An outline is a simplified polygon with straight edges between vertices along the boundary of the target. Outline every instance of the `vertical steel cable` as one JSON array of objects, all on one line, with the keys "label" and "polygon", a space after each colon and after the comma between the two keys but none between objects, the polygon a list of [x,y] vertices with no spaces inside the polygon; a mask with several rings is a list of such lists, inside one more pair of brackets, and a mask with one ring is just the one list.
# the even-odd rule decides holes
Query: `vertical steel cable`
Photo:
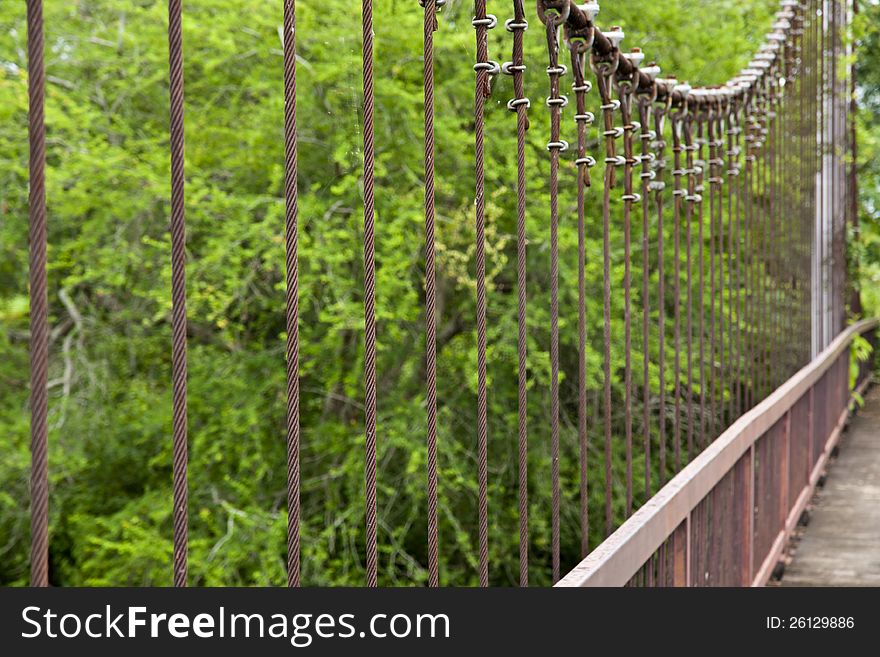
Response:
[{"label": "vertical steel cable", "polygon": [[752,283],[753,287],[752,332],[752,364],[753,378],[752,407],[761,401],[762,394],[761,365],[763,361],[763,349],[761,332],[763,315],[763,298],[761,250],[764,239],[763,227],[764,207],[764,177],[763,160],[761,156],[761,125],[760,118],[763,114],[764,108],[759,94],[757,101],[756,113],[753,117],[753,131],[754,165],[752,216]]},{"label": "vertical steel cable", "polygon": [[758,131],[758,148],[760,155],[758,162],[758,188],[757,192],[761,211],[758,217],[760,239],[757,245],[757,271],[758,307],[756,315],[756,320],[758,356],[758,385],[756,403],[766,397],[767,369],[767,347],[766,343],[767,335],[767,263],[766,259],[769,227],[767,207],[768,168],[768,150],[765,146],[766,136],[766,128],[765,124],[767,113],[766,95],[762,92],[761,97]]},{"label": "vertical steel cable", "polygon": [[738,344],[737,348],[739,365],[738,372],[738,412],[741,416],[747,409],[748,399],[748,310],[749,202],[750,170],[748,133],[748,96],[744,95],[739,112],[735,137],[736,144],[741,149],[740,158],[741,170],[739,175],[738,218],[739,226],[738,263],[737,267],[738,285]]},{"label": "vertical steel cable", "polygon": [[524,84],[524,32],[528,27],[523,0],[513,0],[514,18],[506,22],[505,26],[513,35],[512,61],[506,65],[504,72],[512,74],[515,97],[508,102],[508,108],[517,114],[517,244],[518,324],[518,429],[519,555],[520,587],[528,587],[528,452],[527,429],[527,334],[526,313],[527,309],[526,270],[526,180],[525,149],[526,135],[529,125],[527,112],[531,102],[525,97]]},{"label": "vertical steel cable", "polygon": [[682,200],[687,194],[687,190],[682,188],[681,178],[686,173],[682,166],[682,137],[683,113],[687,108],[685,99],[683,108],[672,115],[671,130],[673,142],[673,234],[673,260],[674,338],[674,346],[675,354],[673,366],[674,388],[674,414],[673,431],[675,472],[679,471],[682,465],[681,452],[681,313],[681,234]]},{"label": "vertical steel cable", "polygon": [[719,194],[720,190],[715,180],[717,176],[716,168],[717,152],[715,128],[716,120],[716,107],[713,99],[709,97],[706,125],[709,159],[703,167],[704,171],[708,168],[709,198],[709,267],[710,273],[709,346],[708,350],[709,364],[709,383],[705,387],[709,394],[708,442],[714,440],[715,434],[716,396],[718,380],[716,370],[716,269],[716,252],[717,240],[716,213],[720,199]]},{"label": "vertical steel cable", "polygon": [[624,193],[621,198],[624,202],[624,276],[623,280],[624,296],[624,349],[625,353],[624,370],[624,409],[627,487],[626,494],[626,516],[629,517],[633,509],[633,446],[632,423],[632,376],[631,353],[631,217],[632,205],[639,197],[633,192],[632,175],[634,163],[632,140],[633,127],[631,120],[631,107],[632,81],[617,78],[618,97],[623,127],[617,131],[623,135],[624,163]]},{"label": "vertical steel cable", "polygon": [[724,291],[725,269],[724,265],[725,247],[724,216],[724,198],[723,189],[725,184],[724,173],[725,158],[723,150],[725,143],[722,137],[724,129],[724,104],[719,96],[716,116],[715,137],[716,158],[714,163],[715,169],[715,178],[713,182],[717,187],[717,247],[718,275],[716,291],[718,298],[718,340],[717,344],[719,368],[715,399],[717,406],[714,416],[718,423],[718,430],[713,429],[713,439],[725,428],[725,391],[726,381],[724,323],[725,296]]},{"label": "vertical steel cable", "polygon": [[813,217],[815,222],[816,182],[815,158],[816,114],[815,110],[816,82],[816,1],[811,0],[809,4],[809,30],[807,34],[807,50],[805,61],[808,67],[806,86],[802,83],[800,89],[798,114],[807,130],[801,136],[804,151],[805,171],[804,179],[806,196],[800,219],[800,251],[799,256],[800,274],[798,284],[800,290],[799,303],[801,310],[798,316],[798,329],[805,347],[798,354],[798,367],[804,363],[809,353],[810,343],[809,331],[811,312],[812,287],[810,273],[810,228],[809,217]]},{"label": "vertical steel cable", "polygon": [[818,33],[817,0],[812,0],[810,6],[810,26],[808,59],[810,68],[806,108],[799,110],[801,117],[804,111],[809,118],[807,124],[810,137],[808,156],[808,193],[807,210],[800,218],[800,231],[801,251],[799,261],[802,280],[800,300],[802,311],[799,317],[799,329],[806,347],[799,354],[799,366],[808,360],[810,352],[810,329],[812,314],[812,297],[813,283],[810,264],[811,252],[811,216],[814,223],[817,209],[816,202],[817,190],[816,186],[817,164],[817,122],[818,68],[817,54],[818,44]]},{"label": "vertical steel cable", "polygon": [[694,217],[694,207],[697,201],[696,186],[696,179],[694,165],[694,154],[696,147],[693,142],[692,129],[694,118],[691,114],[684,122],[684,137],[686,157],[686,169],[688,177],[686,199],[687,203],[685,215],[686,231],[686,271],[685,275],[686,283],[686,351],[687,373],[687,460],[690,461],[696,454],[694,447],[694,388],[693,365],[693,306],[692,261],[692,225]]},{"label": "vertical steel cable", "polygon": [[577,186],[578,240],[578,424],[580,455],[581,556],[585,557],[589,550],[589,522],[587,469],[588,463],[588,442],[586,410],[586,324],[585,247],[585,190],[591,186],[589,168],[595,165],[595,160],[586,154],[587,127],[594,123],[594,115],[586,110],[586,95],[592,87],[584,76],[586,55],[594,38],[592,26],[581,32],[574,31],[567,26],[566,38],[571,54],[573,81],[572,88],[576,95],[576,112],[575,119],[578,135],[578,156],[575,163],[578,168]]},{"label": "vertical steel cable", "polygon": [[786,355],[787,349],[780,339],[782,288],[781,248],[786,238],[787,231],[782,229],[786,210],[790,210],[791,195],[789,186],[784,183],[788,178],[786,170],[788,147],[788,140],[782,138],[782,116],[781,91],[777,89],[777,77],[780,72],[773,70],[771,83],[774,94],[769,114],[770,126],[770,145],[771,175],[770,192],[771,203],[770,220],[771,247],[770,262],[772,300],[771,304],[772,316],[771,338],[770,342],[771,356],[778,360],[780,366],[771,368],[770,391],[775,390],[787,377],[788,368]]},{"label": "vertical steel cable", "polygon": [[788,50],[782,48],[778,43],[777,58],[782,59],[785,52],[782,74],[787,80],[780,93],[778,138],[783,146],[783,153],[780,168],[781,177],[787,176],[785,146],[789,137],[789,131],[797,131],[790,137],[794,141],[789,152],[797,161],[792,163],[796,170],[791,173],[798,188],[792,196],[791,216],[786,216],[789,212],[784,206],[781,211],[783,222],[783,231],[787,233],[783,253],[780,277],[783,283],[782,290],[783,311],[786,315],[783,319],[779,340],[788,353],[789,371],[796,371],[797,352],[800,346],[797,319],[800,309],[795,300],[799,293],[799,285],[797,267],[799,263],[797,257],[799,250],[799,219],[804,211],[805,197],[802,192],[808,183],[806,179],[807,173],[804,153],[796,154],[803,144],[802,124],[793,125],[798,101],[807,71],[807,65],[801,64],[796,82],[798,90],[791,87],[784,89],[788,83]]},{"label": "vertical steel cable", "polygon": [[437,396],[436,373],[436,299],[435,228],[435,163],[434,96],[434,54],[433,35],[437,27],[437,0],[422,0],[424,11],[423,29],[424,145],[424,167],[425,173],[424,196],[425,230],[425,282],[426,304],[425,316],[426,332],[427,442],[427,506],[428,586],[435,587],[439,586],[438,543],[438,519],[437,515],[438,495],[437,450]]},{"label": "vertical steel cable", "polygon": [[831,74],[830,86],[831,100],[830,108],[831,112],[830,120],[831,188],[832,210],[830,217],[829,287],[831,298],[830,304],[831,316],[828,337],[828,342],[837,335],[839,316],[838,309],[840,292],[839,287],[840,266],[839,249],[840,237],[838,233],[840,222],[840,209],[836,201],[841,194],[840,167],[841,156],[839,148],[840,144],[839,126],[841,113],[839,96],[840,88],[838,65],[840,42],[839,26],[840,22],[838,0],[831,0],[829,11],[831,22],[829,36],[830,40],[829,67]]},{"label": "vertical steel cable", "polygon": [[187,586],[188,514],[187,463],[187,331],[186,308],[186,250],[184,188],[184,86],[181,17],[181,0],[169,0],[169,53],[171,181],[171,247],[172,269],[172,361],[173,447],[173,505],[174,549],[173,559],[174,585],[180,587]]},{"label": "vertical steel cable", "polygon": [[[781,187],[777,193],[780,200],[776,217],[778,237],[774,256],[776,273],[775,296],[775,341],[778,350],[782,352],[783,366],[776,378],[779,385],[794,371],[790,343],[794,338],[790,332],[788,342],[784,334],[794,308],[789,309],[786,302],[794,296],[788,290],[791,268],[787,261],[789,255],[793,247],[790,217],[797,215],[800,201],[798,189],[803,182],[798,180],[797,170],[802,164],[802,158],[794,159],[797,143],[797,133],[789,135],[786,131],[789,127],[787,120],[786,88],[780,82],[774,109],[775,114],[773,135],[777,154],[775,176],[776,184]],[[782,62],[777,76],[796,75],[799,80],[802,76],[802,70],[798,70],[796,74]],[[791,189],[785,184],[790,175],[792,180]],[[787,171],[788,165],[795,171]]]},{"label": "vertical steel cable", "polygon": [[740,324],[741,318],[739,304],[739,272],[741,239],[739,217],[739,202],[741,183],[740,152],[738,147],[739,115],[740,96],[736,95],[732,100],[727,122],[727,146],[728,164],[727,175],[732,180],[728,188],[730,211],[729,250],[728,263],[730,280],[729,285],[729,325],[730,383],[729,424],[733,423],[739,415],[740,357],[738,348],[741,329]]},{"label": "vertical steel cable", "polygon": [[551,367],[551,474],[552,494],[551,527],[552,575],[554,584],[560,578],[560,493],[559,470],[559,403],[558,288],[558,169],[560,152],[567,149],[568,144],[560,139],[561,108],[567,103],[567,99],[559,94],[559,78],[567,70],[558,64],[558,30],[562,18],[550,16],[546,24],[549,64],[547,71],[550,81],[550,95],[547,100],[551,116],[551,136],[547,147],[550,152],[550,191],[551,311],[551,343],[550,347]]},{"label": "vertical steel cable", "polygon": [[775,263],[775,255],[781,235],[777,232],[777,214],[779,207],[779,200],[777,193],[776,181],[778,163],[776,137],[776,100],[775,73],[771,70],[770,77],[767,115],[767,165],[768,187],[767,238],[765,242],[768,251],[766,264],[767,270],[766,278],[768,291],[767,295],[768,333],[766,340],[768,347],[768,378],[767,395],[776,387],[775,368],[769,368],[770,358],[779,353],[779,346],[776,341],[776,277],[778,273]]},{"label": "vertical steel cable", "polygon": [[745,153],[745,173],[743,184],[743,291],[742,299],[743,313],[743,345],[742,349],[743,371],[743,402],[741,412],[744,413],[751,408],[754,397],[754,372],[753,368],[754,354],[752,349],[754,328],[754,289],[752,284],[753,258],[753,197],[755,174],[755,165],[752,97],[750,96],[743,113],[743,123],[745,131],[743,138]]},{"label": "vertical steel cable", "polygon": [[299,399],[298,263],[298,224],[297,157],[298,149],[296,115],[296,55],[295,0],[284,0],[284,36],[283,40],[284,58],[285,124],[285,203],[286,276],[287,294],[286,300],[287,358],[287,397],[286,418],[288,531],[287,545],[288,587],[300,586],[300,424]]},{"label": "vertical steel cable", "polygon": [[815,303],[813,323],[815,334],[813,341],[817,352],[824,344],[824,324],[823,317],[825,284],[824,286],[825,259],[824,246],[826,203],[825,153],[827,148],[827,99],[828,95],[827,84],[826,31],[827,19],[826,14],[828,7],[827,0],[822,0],[822,15],[818,32],[818,88],[817,92],[818,118],[817,134],[819,142],[817,146],[818,203],[814,243],[815,258],[813,266],[814,271],[813,278]]},{"label": "vertical steel cable", "polygon": [[651,112],[650,97],[646,102],[639,99],[639,136],[641,144],[640,161],[642,165],[640,176],[642,183],[642,239],[641,243],[642,255],[642,328],[643,374],[642,386],[643,390],[643,447],[645,463],[644,483],[645,487],[645,500],[651,496],[651,438],[649,350],[650,314],[650,263],[649,208],[650,181],[656,174],[651,169],[650,143],[652,139],[652,132],[650,128]]},{"label": "vertical steel cable", "polygon": [[671,90],[669,90],[667,100],[663,106],[654,110],[654,140],[651,145],[656,151],[656,179],[649,184],[649,188],[654,191],[657,216],[658,244],[658,333],[659,395],[658,437],[659,455],[659,487],[665,486],[667,469],[666,456],[666,361],[665,344],[666,340],[665,265],[665,233],[663,193],[665,189],[664,173],[666,168],[665,151],[666,144],[664,134],[665,119],[671,105]]},{"label": "vertical steel cable", "polygon": [[44,50],[42,0],[27,0],[27,21],[29,116],[29,234],[30,256],[29,269],[30,289],[31,437],[32,464],[31,469],[31,586],[38,587],[48,586],[48,363],[48,301],[46,263],[47,259],[47,224],[45,182],[44,69]]},{"label": "vertical steel cable", "polygon": [[603,116],[606,152],[603,189],[603,361],[604,395],[603,413],[604,429],[604,465],[605,535],[610,535],[613,530],[613,525],[612,434],[611,354],[611,281],[610,228],[610,194],[615,182],[615,167],[620,165],[620,159],[615,154],[614,112],[619,106],[619,102],[612,99],[610,93],[610,79],[618,65],[619,52],[615,49],[612,60],[599,62],[594,59],[590,60],[596,77]]},{"label": "vertical steel cable", "polygon": [[749,295],[748,300],[749,326],[749,366],[750,370],[749,381],[749,408],[753,407],[759,400],[759,394],[757,381],[759,340],[757,332],[758,324],[758,318],[757,253],[760,237],[758,229],[760,212],[760,196],[759,192],[760,174],[757,141],[757,124],[756,113],[760,111],[755,100],[750,118],[749,135],[751,155],[751,165],[749,185],[750,204],[749,225],[749,252],[748,256],[749,272]]},{"label": "vertical steel cable", "polygon": [[377,439],[376,320],[375,297],[376,274],[375,261],[375,184],[374,97],[373,12],[372,0],[362,0],[362,41],[364,112],[364,280],[365,336],[364,370],[365,384],[365,517],[366,541],[366,580],[369,587],[378,587],[377,506]]},{"label": "vertical steel cable", "polygon": [[472,22],[476,32],[477,63],[473,66],[476,72],[475,95],[475,181],[476,197],[475,201],[477,310],[478,366],[478,477],[479,575],[480,586],[488,587],[488,471],[487,378],[487,348],[485,258],[485,233],[484,110],[485,101],[490,91],[489,72],[498,73],[498,64],[488,60],[488,43],[487,30],[497,23],[495,16],[486,16],[486,0],[475,0],[475,17]]},{"label": "vertical steel cable", "polygon": [[714,134],[715,157],[713,161],[714,175],[710,181],[716,188],[716,233],[715,246],[717,266],[715,292],[714,296],[718,297],[716,322],[717,332],[716,349],[718,357],[718,380],[714,387],[715,393],[713,397],[715,406],[712,435],[714,439],[725,427],[725,412],[724,408],[725,398],[726,373],[725,362],[724,319],[725,298],[724,289],[725,269],[724,265],[725,247],[724,216],[724,191],[725,181],[724,174],[725,158],[724,149],[725,143],[722,137],[724,130],[725,103],[721,96],[722,92],[718,91],[715,98],[716,106]]},{"label": "vertical steel cable", "polygon": [[824,315],[826,288],[826,255],[825,250],[826,200],[828,193],[826,186],[826,152],[828,148],[828,99],[829,95],[828,84],[828,64],[827,50],[828,42],[827,29],[828,21],[826,14],[829,8],[828,0],[823,1],[823,14],[820,32],[819,68],[820,72],[819,113],[819,180],[819,221],[816,249],[818,256],[816,265],[817,273],[815,282],[817,287],[816,294],[816,324],[817,340],[816,351],[820,351],[825,343],[825,330]]},{"label": "vertical steel cable", "polygon": [[737,303],[735,296],[738,290],[733,267],[739,261],[735,251],[739,245],[737,205],[736,201],[739,185],[738,152],[734,145],[736,111],[735,100],[731,100],[728,105],[725,120],[727,168],[727,175],[730,181],[727,187],[727,224],[728,228],[727,259],[727,283],[726,287],[728,303],[727,307],[728,365],[728,384],[727,391],[729,395],[727,407],[728,418],[727,427],[737,418],[736,411],[735,391],[737,387],[737,358],[734,350],[736,327],[734,323],[734,308]]},{"label": "vertical steel cable", "polygon": [[815,284],[812,268],[813,237],[818,209],[820,189],[817,183],[819,160],[819,134],[820,126],[819,117],[820,109],[819,105],[820,81],[819,47],[821,19],[818,15],[819,0],[813,2],[811,10],[813,17],[811,35],[811,62],[810,91],[807,111],[809,116],[809,129],[812,136],[809,157],[811,180],[809,205],[809,214],[801,217],[802,261],[803,274],[806,284],[802,300],[804,310],[801,317],[801,329],[808,343],[801,354],[801,364],[807,362],[811,355],[812,341],[813,303]]},{"label": "vertical steel cable", "polygon": [[807,362],[810,355],[810,331],[812,315],[811,304],[813,287],[810,272],[811,242],[811,227],[817,213],[817,198],[816,177],[818,166],[817,136],[818,132],[818,113],[817,109],[819,77],[818,63],[819,21],[817,15],[817,0],[813,0],[811,8],[810,52],[809,59],[811,68],[806,113],[809,118],[808,124],[810,137],[809,164],[809,188],[808,211],[801,221],[801,232],[802,248],[801,264],[803,281],[801,303],[803,309],[800,329],[804,338],[805,348],[801,354],[800,364]]},{"label": "vertical steel cable", "polygon": [[[580,499],[581,521],[581,556],[585,557],[589,551],[588,492],[587,483],[588,461],[588,441],[586,415],[586,348],[585,225],[585,188],[590,183],[585,152],[586,136],[586,121],[578,121],[578,169],[577,192],[578,236],[578,429],[580,452]],[[574,79],[573,88],[575,92],[578,116],[586,117],[585,98],[587,86],[583,76],[583,64],[580,54],[572,49],[572,66]]]},{"label": "vertical steel cable", "polygon": [[790,242],[792,250],[789,255],[788,280],[791,287],[791,304],[792,308],[789,331],[796,338],[791,348],[792,356],[792,372],[799,368],[800,350],[806,337],[801,334],[802,292],[804,285],[801,272],[802,220],[807,213],[810,204],[807,193],[810,186],[810,164],[806,138],[807,125],[804,120],[803,112],[805,105],[804,95],[810,84],[811,65],[808,60],[810,33],[808,26],[811,20],[810,7],[812,3],[808,1],[805,9],[806,18],[803,42],[804,50],[801,54],[802,60],[797,90],[792,90],[783,99],[783,110],[785,117],[784,135],[797,120],[798,153],[800,186],[798,208],[790,219],[792,232]]},{"label": "vertical steel cable", "polygon": [[736,376],[736,389],[735,414],[738,418],[743,412],[744,376],[744,317],[743,302],[744,298],[743,287],[744,282],[743,269],[744,224],[743,217],[743,197],[745,193],[745,177],[743,173],[745,167],[742,157],[742,119],[743,115],[742,102],[739,100],[734,116],[736,124],[733,128],[735,169],[736,173],[735,201],[736,243],[735,247],[736,279],[735,305],[736,309],[736,352],[735,356]]},{"label": "vertical steel cable", "polygon": [[706,446],[707,429],[706,424],[706,392],[707,386],[705,344],[705,291],[704,280],[705,276],[704,251],[704,205],[703,200],[705,172],[705,126],[706,114],[704,110],[700,110],[697,116],[697,137],[696,144],[697,148],[696,181],[696,196],[695,200],[698,227],[697,242],[697,260],[699,264],[698,289],[699,316],[698,321],[699,349],[699,365],[700,395],[699,405],[700,423],[699,446],[701,450]]}]

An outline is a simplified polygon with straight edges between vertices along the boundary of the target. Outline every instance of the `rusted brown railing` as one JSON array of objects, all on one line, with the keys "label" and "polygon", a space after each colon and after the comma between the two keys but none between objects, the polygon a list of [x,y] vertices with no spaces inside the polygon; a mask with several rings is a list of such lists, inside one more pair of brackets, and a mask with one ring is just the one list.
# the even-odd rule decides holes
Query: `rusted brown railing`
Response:
[{"label": "rusted brown railing", "polygon": [[[613,534],[559,582],[557,586],[619,586],[628,584],[662,586],[761,586],[769,579],[787,539],[796,525],[841,434],[851,408],[849,381],[852,343],[855,337],[873,333],[880,324],[878,319],[860,321],[841,333],[819,356],[733,424],[718,439],[687,466]],[[869,381],[869,371],[863,371],[856,387],[862,391]]]},{"label": "rusted brown railing", "polygon": [[[549,459],[550,534],[542,564],[554,582],[580,558],[586,558],[561,580],[560,585],[622,584],[679,585],[760,584],[766,580],[840,432],[848,404],[849,345],[855,336],[875,329],[877,321],[861,322],[845,330],[845,223],[854,216],[847,154],[853,149],[848,85],[837,64],[845,57],[846,0],[783,0],[766,41],[743,72],[722,86],[694,88],[648,64],[641,50],[622,51],[623,30],[598,27],[599,4],[536,0],[547,53],[548,158],[549,250],[549,427],[540,454]],[[528,23],[524,0],[511,0],[511,60],[501,65],[490,59],[488,32],[499,23],[482,0],[474,0],[474,164],[475,316],[477,367],[474,477],[476,494],[474,571],[481,586],[495,583],[489,560],[490,393],[486,265],[487,139],[485,115],[494,75],[512,75],[513,96],[506,106],[516,115],[517,421],[516,446],[519,584],[526,587],[535,556],[530,554],[528,459],[537,447],[530,444],[527,391],[535,376],[527,368],[526,138],[530,105],[526,91],[524,45]],[[28,0],[31,157],[32,583],[47,586],[48,520],[46,223],[44,168],[42,1]],[[183,45],[180,0],[169,0],[172,311],[174,584],[187,584],[188,529]],[[373,1],[363,0],[364,406],[364,574],[367,585],[379,585],[378,502],[377,359],[375,173]],[[300,586],[300,408],[295,9],[293,0],[283,0],[286,279],[288,586]],[[438,485],[437,300],[434,97],[434,43],[441,0],[419,0],[423,8],[426,464],[425,583],[441,584]],[[576,399],[561,399],[566,336],[560,334],[560,231],[571,230],[564,213],[577,215],[578,305]],[[603,328],[592,333],[587,326],[586,234],[591,217],[602,232]],[[586,349],[591,340],[602,344],[602,390],[594,390],[602,463],[591,482]],[[564,491],[561,467],[566,438],[561,416],[567,400],[576,409],[577,491]],[[562,538],[566,504],[578,506],[579,544],[566,549]],[[614,297],[623,298],[622,351],[612,340]],[[564,123],[568,74],[574,94],[574,124]],[[589,487],[604,487],[603,509],[589,509]],[[595,527],[608,538],[590,553],[590,513]],[[577,187],[576,208],[559,203],[565,186]],[[569,160],[567,134],[578,144]],[[622,252],[624,275],[613,275]]]}]

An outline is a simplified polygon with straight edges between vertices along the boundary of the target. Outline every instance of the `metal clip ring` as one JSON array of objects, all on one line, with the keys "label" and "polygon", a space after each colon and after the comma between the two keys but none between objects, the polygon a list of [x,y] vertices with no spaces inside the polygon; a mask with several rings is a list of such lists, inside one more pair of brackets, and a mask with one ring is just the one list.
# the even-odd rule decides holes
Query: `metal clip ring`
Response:
[{"label": "metal clip ring", "polygon": [[483,18],[472,17],[472,24],[474,28],[483,27],[486,29],[492,29],[497,26],[498,18],[492,14],[488,14]]},{"label": "metal clip ring", "polygon": [[485,71],[491,76],[498,75],[501,71],[501,67],[495,60],[490,60],[485,62],[478,62],[473,65],[473,69],[477,72],[481,71]]},{"label": "metal clip ring", "polygon": [[507,109],[511,111],[517,111],[518,107],[524,105],[526,109],[530,109],[530,100],[527,98],[512,98],[507,103]]},{"label": "metal clip ring", "polygon": [[560,152],[564,152],[568,150],[569,146],[568,142],[565,140],[559,140],[557,141],[552,141],[548,142],[547,146],[547,150],[552,150],[556,149]]},{"label": "metal clip ring", "polygon": [[513,75],[519,72],[523,72],[527,69],[525,64],[515,64],[511,61],[506,61],[501,64],[501,72],[506,75]]}]

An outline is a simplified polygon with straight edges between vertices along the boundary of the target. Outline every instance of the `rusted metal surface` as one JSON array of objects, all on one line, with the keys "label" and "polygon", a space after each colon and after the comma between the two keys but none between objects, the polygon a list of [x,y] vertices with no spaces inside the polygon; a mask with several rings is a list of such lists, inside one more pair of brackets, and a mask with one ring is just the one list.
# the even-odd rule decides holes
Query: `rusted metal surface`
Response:
[{"label": "rusted metal surface", "polygon": [[31,586],[48,587],[48,346],[49,338],[47,284],[47,225],[45,179],[45,142],[44,109],[45,80],[42,0],[27,0],[28,49],[29,141],[29,209],[30,279],[31,445],[32,461],[31,476]]},{"label": "rusted metal surface", "polygon": [[425,174],[424,197],[425,227],[425,289],[426,363],[427,445],[428,585],[434,587],[439,586],[439,546],[437,509],[438,505],[437,437],[437,340],[436,299],[435,190],[434,69],[434,52],[433,35],[437,28],[436,0],[424,0],[423,35],[424,142],[424,162]]},{"label": "rusted metal surface", "polygon": [[286,408],[287,488],[288,522],[287,549],[288,587],[300,586],[301,562],[300,531],[300,424],[299,393],[299,307],[298,262],[298,147],[296,113],[296,30],[294,0],[285,0],[283,18],[283,25],[285,118],[284,122],[285,142],[285,242],[286,264],[287,393]]},{"label": "rusted metal surface", "polygon": [[186,251],[184,178],[184,93],[181,0],[169,0],[169,59],[171,179],[171,222],[172,306],[172,364],[173,448],[173,519],[174,539],[173,564],[174,586],[187,586],[188,520],[188,490],[187,471],[188,457],[187,420],[187,328],[186,305]]},{"label": "rusted metal surface", "polygon": [[[558,586],[619,586],[625,584],[654,553],[684,519],[692,515],[693,532],[690,553],[696,578],[705,577],[705,569],[701,571],[707,539],[706,528],[712,521],[715,498],[707,502],[710,495],[717,495],[716,488],[739,467],[746,468],[739,462],[758,440],[791,411],[796,402],[809,393],[848,357],[850,346],[855,336],[877,329],[880,320],[872,319],[859,322],[840,334],[819,356],[752,409],[737,420],[713,443],[687,466],[612,535],[560,581]],[[846,407],[840,411],[836,426],[821,442],[823,459],[838,436],[847,412]],[[813,465],[811,481],[817,476]],[[759,554],[755,564],[764,558]],[[808,492],[810,483],[803,489]]]},{"label": "rusted metal surface", "polygon": [[366,543],[366,584],[370,587],[378,586],[378,548],[377,541],[378,521],[377,498],[377,386],[376,359],[377,355],[376,326],[375,192],[375,137],[374,122],[375,108],[373,47],[374,43],[372,0],[363,0],[362,5],[362,68],[364,103],[363,143],[364,147],[363,165],[364,199],[364,282],[365,342],[364,366],[365,404],[365,521]]}]

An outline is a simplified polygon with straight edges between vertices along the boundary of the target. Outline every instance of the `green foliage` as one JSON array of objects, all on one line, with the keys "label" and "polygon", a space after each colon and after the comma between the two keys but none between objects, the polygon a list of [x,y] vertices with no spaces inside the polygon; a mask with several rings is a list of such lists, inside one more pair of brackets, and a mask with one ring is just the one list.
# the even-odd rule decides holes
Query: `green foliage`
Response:
[{"label": "green foliage", "polygon": [[864,400],[862,396],[856,389],[863,364],[869,361],[873,354],[873,347],[869,341],[863,336],[856,336],[853,341],[850,353],[849,376],[849,387],[853,392],[853,396],[857,405],[860,407],[864,405]]},{"label": "green foliage", "polygon": [[857,275],[852,277],[857,291],[860,295],[864,317],[880,315],[880,158],[880,122],[877,117],[880,110],[880,7],[875,2],[859,2],[859,12],[853,26],[853,30],[858,56],[857,72],[859,109],[857,117],[859,217],[859,231],[856,239],[849,239],[851,269],[857,270]]},{"label": "green foliage", "polygon": [[[92,0],[46,3],[49,273],[52,334],[50,379],[51,577],[60,585],[161,585],[171,583],[170,303],[166,5],[154,0]],[[193,585],[279,584],[285,581],[284,276],[281,2],[190,0],[185,1],[191,550],[190,568]],[[362,193],[360,15],[349,2],[298,2],[303,557],[305,582],[318,585],[363,583]],[[380,583],[388,585],[426,583],[422,157],[422,13],[415,2],[376,0],[378,234]],[[476,368],[472,125],[474,40],[470,5],[452,0],[441,14],[436,42],[441,583],[465,585],[476,583]],[[0,429],[0,583],[24,584],[27,580],[28,500],[27,93],[24,4],[6,2],[0,8]],[[500,586],[517,582],[515,179],[515,121],[504,105],[512,93],[510,78],[499,78],[487,107],[487,246],[489,289],[491,582]],[[622,2],[603,5],[602,25],[618,24],[668,71],[694,83],[720,83],[742,68],[766,31],[774,0],[669,0],[663,3]],[[549,315],[548,113],[534,101],[528,138],[529,470],[531,582],[550,582]],[[573,162],[567,158],[561,171],[560,298],[562,413],[563,563],[579,558],[577,403],[577,250]],[[602,353],[601,226],[595,189],[587,201],[587,362],[590,411],[591,543],[603,537],[599,405]],[[536,17],[529,16],[533,29],[526,33],[527,93],[535,101],[546,96],[546,45]],[[623,356],[623,298],[615,293],[613,304],[615,426],[620,427]],[[621,210],[614,208],[613,277],[623,277]],[[499,61],[509,58],[510,36],[498,28],[491,33],[490,54]],[[615,487],[623,481],[623,438],[615,436]],[[640,245],[634,242],[633,277],[642,280]],[[652,326],[656,321],[656,260],[652,258]],[[489,10],[503,18],[511,14],[510,5],[491,0]],[[648,344],[656,381],[657,333]],[[623,519],[623,494],[616,489],[615,514]],[[633,345],[641,345],[640,322],[634,317]],[[635,481],[645,476],[636,458]]]}]

